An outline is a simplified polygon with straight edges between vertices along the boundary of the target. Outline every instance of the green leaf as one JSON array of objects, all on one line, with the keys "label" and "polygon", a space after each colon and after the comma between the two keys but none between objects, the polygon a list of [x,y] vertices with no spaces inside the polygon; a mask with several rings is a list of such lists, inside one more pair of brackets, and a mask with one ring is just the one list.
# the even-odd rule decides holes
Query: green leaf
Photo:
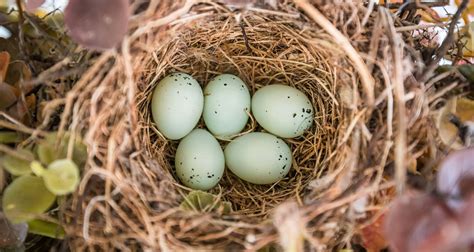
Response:
[{"label": "green leaf", "polygon": [[[17,158],[9,155],[4,155],[0,160],[0,166],[2,167],[11,174],[15,176],[20,176],[24,175],[29,174],[31,173],[30,162],[26,160]],[[28,157],[31,159],[34,157],[32,152],[28,150],[24,149],[21,149],[17,151],[22,155]]]},{"label": "green leaf", "polygon": [[55,200],[55,195],[48,191],[42,179],[42,178],[30,175],[24,175],[13,181],[5,190],[2,199],[2,205],[5,216],[13,223],[18,223],[30,221],[46,211],[51,207]]},{"label": "green leaf", "polygon": [[17,143],[21,141],[21,137],[19,133],[15,132],[0,131],[0,143],[5,144]]},{"label": "green leaf", "polygon": [[446,72],[451,71],[454,67],[450,65],[440,65],[442,66],[438,66],[436,69],[436,72],[439,74]]},{"label": "green leaf", "polygon": [[65,235],[65,232],[63,228],[58,224],[51,222],[36,219],[28,222],[29,231],[30,233],[44,236],[57,239],[63,239]]},{"label": "green leaf", "polygon": [[[39,158],[42,163],[49,165],[56,160],[63,159],[67,158],[67,154],[70,137],[69,133],[64,134],[61,139],[58,139],[58,136],[56,132],[52,133],[49,133],[46,138],[39,142],[37,148],[37,153]],[[79,167],[83,167],[85,165],[87,158],[87,149],[80,138],[76,135],[75,142],[73,148],[72,159]]]},{"label": "green leaf", "polygon": [[48,190],[56,195],[63,195],[71,193],[75,191],[79,183],[80,179],[79,170],[77,166],[73,161],[66,159],[58,160],[51,163],[42,175],[46,186]]},{"label": "green leaf", "polygon": [[470,65],[464,64],[466,65],[462,65],[458,68],[461,73],[465,78],[471,82],[471,86],[473,82],[474,84],[474,65]]},{"label": "green leaf", "polygon": [[192,191],[186,196],[180,206],[181,209],[189,211],[198,210],[196,211],[211,210],[220,212],[223,214],[228,214],[232,211],[232,207],[230,202],[222,201],[218,199],[215,195],[206,192],[200,191]]}]

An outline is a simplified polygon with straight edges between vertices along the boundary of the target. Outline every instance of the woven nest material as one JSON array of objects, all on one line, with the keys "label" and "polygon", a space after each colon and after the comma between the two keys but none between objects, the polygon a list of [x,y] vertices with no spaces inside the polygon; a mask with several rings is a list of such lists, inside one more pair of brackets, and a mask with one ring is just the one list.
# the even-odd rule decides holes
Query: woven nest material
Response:
[{"label": "woven nest material", "polygon": [[[60,210],[72,248],[100,250],[149,250],[154,251],[258,249],[271,246],[289,251],[306,250],[326,251],[347,246],[358,228],[371,219],[371,210],[382,208],[389,202],[395,185],[403,185],[406,166],[420,155],[428,152],[431,146],[432,128],[426,118],[429,111],[427,95],[412,77],[416,69],[411,65],[415,58],[406,51],[403,39],[395,30],[394,22],[389,11],[366,8],[361,1],[319,1],[309,4],[304,1],[279,3],[276,10],[253,8],[234,12],[224,5],[213,2],[204,3],[160,1],[150,6],[132,22],[133,33],[123,42],[120,52],[107,52],[100,56],[78,82],[67,97],[61,128],[84,133],[84,139],[89,148],[89,158],[79,190]],[[227,215],[209,208],[199,211],[186,211],[179,207],[189,190],[180,184],[173,172],[173,157],[178,143],[163,138],[151,121],[149,106],[153,89],[162,77],[176,71],[192,74],[202,86],[219,73],[232,73],[243,79],[252,93],[266,85],[280,83],[295,87],[307,94],[315,108],[315,125],[301,137],[287,140],[293,151],[293,168],[286,178],[274,185],[260,186],[245,183],[227,171],[217,187],[211,191],[216,197],[216,202],[229,201],[234,211]],[[367,202],[366,210],[356,210],[353,203],[361,199]],[[252,120],[245,131],[261,130]]]}]

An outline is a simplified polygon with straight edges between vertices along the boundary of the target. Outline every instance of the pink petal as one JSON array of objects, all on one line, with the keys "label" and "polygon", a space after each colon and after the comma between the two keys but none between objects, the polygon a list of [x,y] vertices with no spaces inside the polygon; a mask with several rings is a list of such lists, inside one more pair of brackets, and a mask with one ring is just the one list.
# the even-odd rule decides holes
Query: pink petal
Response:
[{"label": "pink petal", "polygon": [[29,12],[33,12],[41,6],[45,1],[46,0],[28,0],[26,3],[26,10]]}]

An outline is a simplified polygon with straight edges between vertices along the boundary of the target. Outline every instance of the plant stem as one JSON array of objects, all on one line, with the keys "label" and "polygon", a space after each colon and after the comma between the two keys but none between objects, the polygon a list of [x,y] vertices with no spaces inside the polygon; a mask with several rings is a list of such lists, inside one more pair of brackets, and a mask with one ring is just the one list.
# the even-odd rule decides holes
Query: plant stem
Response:
[{"label": "plant stem", "polygon": [[36,161],[32,161],[30,165],[31,169],[35,175],[39,176],[37,177],[42,177],[46,170],[43,165],[40,162]]}]

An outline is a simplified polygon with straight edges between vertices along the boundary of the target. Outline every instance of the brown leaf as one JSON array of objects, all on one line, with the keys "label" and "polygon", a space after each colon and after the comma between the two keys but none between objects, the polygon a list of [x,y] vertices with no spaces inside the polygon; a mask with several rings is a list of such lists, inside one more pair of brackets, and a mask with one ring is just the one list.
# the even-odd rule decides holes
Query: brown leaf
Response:
[{"label": "brown leaf", "polygon": [[469,243],[474,246],[474,216],[473,212],[474,206],[474,194],[472,194],[466,199],[466,203],[464,207],[459,214],[458,218],[458,222],[459,221],[463,231],[464,231],[461,238],[463,242],[468,243]]},{"label": "brown leaf", "polygon": [[4,214],[0,211],[0,250],[3,250],[5,248],[15,247],[21,244],[25,241],[28,231],[28,225],[24,223],[20,224],[13,224],[5,218]]},{"label": "brown leaf", "polygon": [[71,0],[65,10],[65,21],[66,25],[70,31],[70,35],[74,40],[82,45],[91,49],[107,49],[116,46],[122,39],[128,30],[129,8],[128,0]]},{"label": "brown leaf", "polygon": [[474,148],[470,148],[452,153],[441,163],[437,176],[437,189],[439,193],[448,197],[447,204],[452,208],[456,210],[465,204],[464,197],[474,193]]},{"label": "brown leaf", "polygon": [[378,217],[375,221],[368,225],[364,227],[360,230],[360,233],[362,241],[362,246],[369,252],[378,252],[382,250],[388,246],[387,240],[385,239],[384,230],[385,213]]},{"label": "brown leaf", "polygon": [[17,100],[18,95],[19,91],[14,87],[10,85],[4,83],[0,83],[0,110],[3,110],[13,105]]},{"label": "brown leaf", "polygon": [[441,199],[433,195],[425,194],[418,192],[402,195],[391,204],[387,217],[385,227],[385,234],[390,246],[392,252],[453,252],[466,245],[462,240],[459,240],[459,234],[464,231],[455,217]]},{"label": "brown leaf", "polygon": [[4,51],[3,51],[1,52],[0,53],[0,83],[3,83],[5,80],[7,73],[8,68],[10,61],[10,55],[8,52]]},{"label": "brown leaf", "polygon": [[27,0],[26,5],[26,9],[27,11],[32,13],[38,8],[46,1],[44,0]]},{"label": "brown leaf", "polygon": [[10,107],[7,111],[8,114],[19,121],[27,125],[31,124],[31,115],[30,111],[35,108],[36,101],[36,97],[35,95],[26,96],[24,101],[20,99],[18,100],[14,106]]},{"label": "brown leaf", "polygon": [[445,22],[450,20],[449,18],[445,17],[446,18],[441,18],[437,12],[437,11],[434,10],[430,8],[425,8],[427,9],[418,10],[417,13],[418,14],[421,16],[422,20],[430,23]]},{"label": "brown leaf", "polygon": [[10,84],[23,91],[23,93],[29,93],[33,87],[31,84],[25,85],[25,81],[31,80],[32,78],[32,74],[30,69],[26,64],[25,62],[21,61],[16,61],[11,63],[8,72],[6,80],[6,82]]}]

